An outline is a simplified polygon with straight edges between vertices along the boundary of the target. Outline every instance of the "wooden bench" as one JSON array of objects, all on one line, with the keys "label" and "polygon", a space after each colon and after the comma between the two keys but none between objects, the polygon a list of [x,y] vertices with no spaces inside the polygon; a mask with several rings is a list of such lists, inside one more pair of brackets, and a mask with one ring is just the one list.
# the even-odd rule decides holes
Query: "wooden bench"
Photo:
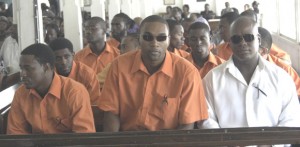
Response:
[{"label": "wooden bench", "polygon": [[4,134],[6,133],[7,119],[8,114],[12,100],[13,100],[14,94],[16,90],[19,86],[21,84],[14,84],[14,85],[0,92],[0,134]]},{"label": "wooden bench", "polygon": [[33,135],[0,135],[0,146],[41,146],[45,147],[56,146],[107,146],[170,146],[174,147],[179,146],[234,146],[257,145],[291,144],[296,144],[300,143],[300,128],[276,127],[260,127],[258,128],[239,128],[217,129],[191,130],[154,131],[129,132],[107,133],[104,132],[100,133],[84,133],[62,134],[51,134],[43,135],[39,134]]}]

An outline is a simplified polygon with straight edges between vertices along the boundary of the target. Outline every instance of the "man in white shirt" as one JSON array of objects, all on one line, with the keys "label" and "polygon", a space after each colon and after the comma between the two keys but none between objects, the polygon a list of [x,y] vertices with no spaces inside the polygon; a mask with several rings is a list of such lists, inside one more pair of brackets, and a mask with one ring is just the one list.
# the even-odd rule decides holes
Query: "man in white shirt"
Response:
[{"label": "man in white shirt", "polygon": [[230,30],[230,43],[233,53],[229,60],[209,72],[203,80],[204,88],[209,108],[209,119],[203,123],[197,126],[201,128],[225,128],[248,127],[267,127],[265,126],[274,127],[279,126],[296,127],[300,127],[300,120],[299,116],[300,108],[295,86],[292,79],[285,71],[262,58],[258,53],[260,40],[260,36],[258,32],[258,26],[252,19],[245,17],[240,17],[232,23]]},{"label": "man in white shirt", "polygon": [[14,24],[9,28],[10,35],[4,41],[0,51],[0,61],[3,60],[4,66],[9,75],[10,74],[15,73],[19,71],[19,61],[21,50],[19,47],[18,42],[18,35],[17,26],[18,25]]}]

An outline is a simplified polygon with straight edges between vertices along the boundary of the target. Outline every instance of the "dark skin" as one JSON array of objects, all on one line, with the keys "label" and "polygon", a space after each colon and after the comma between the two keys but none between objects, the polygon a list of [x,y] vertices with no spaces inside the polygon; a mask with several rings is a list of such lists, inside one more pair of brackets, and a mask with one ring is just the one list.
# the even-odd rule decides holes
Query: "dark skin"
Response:
[{"label": "dark skin", "polygon": [[250,42],[247,42],[243,39],[240,43],[236,44],[235,44],[231,41],[230,40],[230,45],[232,49],[233,53],[233,61],[235,65],[239,70],[243,76],[248,85],[255,70],[257,65],[258,65],[259,57],[258,49],[259,49],[260,36],[258,33],[258,29],[254,21],[249,18],[243,18],[233,24],[230,29],[230,34],[231,36],[235,35],[252,34],[255,36],[254,40]]},{"label": "dark skin", "polygon": [[20,73],[21,81],[23,82],[27,89],[35,89],[37,92],[41,97],[42,98],[47,94],[51,85],[54,75],[54,69],[52,68],[51,67],[49,63],[42,64],[38,62],[34,56],[32,55],[21,55],[20,60],[20,69],[21,69]]},{"label": "dark skin", "polygon": [[[142,26],[141,30],[140,43],[142,55],[141,54],[142,61],[149,73],[151,75],[158,71],[162,64],[163,64],[165,57],[167,48],[169,45],[169,38],[168,38],[164,41],[157,41],[155,38],[153,41],[149,41],[143,40],[143,35],[151,35],[156,37],[157,36],[168,36],[169,33],[167,25],[163,23],[159,22],[147,22]],[[103,124],[104,132],[116,132],[120,131],[120,120],[119,116],[114,114],[110,112],[105,112],[104,115],[104,122]],[[177,129],[185,130],[188,129],[193,129],[194,125],[194,123],[190,123],[192,124],[182,124],[177,127]]]},{"label": "dark skin", "polygon": [[100,55],[103,51],[105,48],[105,39],[104,41],[106,29],[102,26],[100,22],[97,22],[91,19],[91,20],[88,21],[85,31],[85,35],[88,42],[93,53],[97,54],[95,55]]}]

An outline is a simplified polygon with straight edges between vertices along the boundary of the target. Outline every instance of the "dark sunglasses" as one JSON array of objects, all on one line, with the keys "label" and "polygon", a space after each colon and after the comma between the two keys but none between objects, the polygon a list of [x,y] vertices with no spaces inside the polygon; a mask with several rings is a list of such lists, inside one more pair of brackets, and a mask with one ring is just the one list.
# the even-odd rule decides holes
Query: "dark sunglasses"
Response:
[{"label": "dark sunglasses", "polygon": [[244,38],[244,41],[248,42],[252,42],[254,39],[254,35],[252,34],[245,34],[242,36],[238,35],[234,35],[231,37],[231,41],[235,44],[239,44]]},{"label": "dark sunglasses", "polygon": [[161,35],[159,36],[155,36],[157,37],[150,35],[143,35],[143,39],[146,41],[153,41],[155,37],[157,41],[161,42],[166,40],[168,36]]}]

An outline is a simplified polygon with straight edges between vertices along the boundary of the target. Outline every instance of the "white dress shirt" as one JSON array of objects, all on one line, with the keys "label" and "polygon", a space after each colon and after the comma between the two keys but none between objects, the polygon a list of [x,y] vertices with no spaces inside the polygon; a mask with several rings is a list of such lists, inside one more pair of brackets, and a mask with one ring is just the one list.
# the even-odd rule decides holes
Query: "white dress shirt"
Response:
[{"label": "white dress shirt", "polygon": [[4,41],[0,51],[0,60],[2,59],[4,62],[5,67],[9,67],[9,73],[14,73],[19,71],[19,60],[21,52],[21,48],[20,50],[18,43],[15,39],[10,36],[8,36]]},{"label": "white dress shirt", "polygon": [[220,65],[209,72],[203,80],[204,89],[206,96],[209,109],[209,119],[202,124],[199,128],[225,128],[248,127],[274,127],[279,126],[296,127],[300,127],[300,108],[295,85],[291,77],[283,70],[274,64],[270,63],[261,57],[259,57],[259,62],[248,85],[241,73],[234,64],[231,56],[228,61]]}]

